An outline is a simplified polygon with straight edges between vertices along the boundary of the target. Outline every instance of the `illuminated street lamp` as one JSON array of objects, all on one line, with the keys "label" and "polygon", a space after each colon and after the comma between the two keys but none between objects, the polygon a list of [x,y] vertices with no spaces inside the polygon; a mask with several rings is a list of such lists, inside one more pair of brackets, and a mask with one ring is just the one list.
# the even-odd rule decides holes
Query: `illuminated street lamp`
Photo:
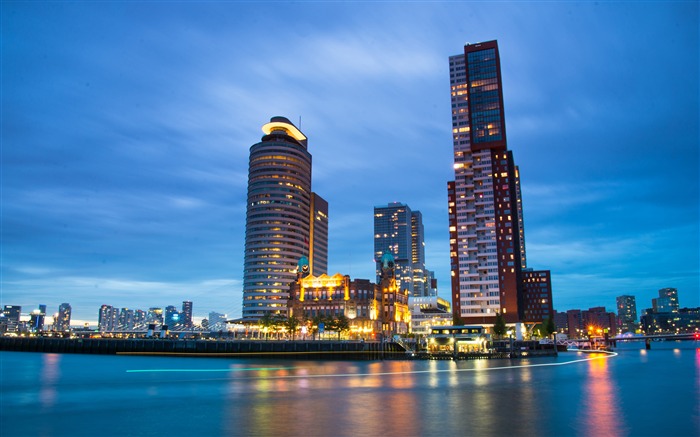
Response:
[{"label": "illuminated street lamp", "polygon": [[508,330],[507,333],[508,337],[509,335],[510,351],[510,358],[513,358],[513,349],[514,345],[513,336],[513,330]]}]

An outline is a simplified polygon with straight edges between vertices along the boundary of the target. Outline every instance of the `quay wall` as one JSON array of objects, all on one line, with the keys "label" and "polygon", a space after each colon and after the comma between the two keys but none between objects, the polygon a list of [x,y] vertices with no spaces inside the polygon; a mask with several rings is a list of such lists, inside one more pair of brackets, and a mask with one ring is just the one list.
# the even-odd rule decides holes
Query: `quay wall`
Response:
[{"label": "quay wall", "polygon": [[262,358],[308,359],[357,360],[400,359],[406,358],[406,353],[403,347],[394,342],[350,341],[253,341],[247,340],[221,341],[166,339],[75,339],[40,337],[0,337],[0,350],[29,352],[140,355],[203,356],[209,357]]}]

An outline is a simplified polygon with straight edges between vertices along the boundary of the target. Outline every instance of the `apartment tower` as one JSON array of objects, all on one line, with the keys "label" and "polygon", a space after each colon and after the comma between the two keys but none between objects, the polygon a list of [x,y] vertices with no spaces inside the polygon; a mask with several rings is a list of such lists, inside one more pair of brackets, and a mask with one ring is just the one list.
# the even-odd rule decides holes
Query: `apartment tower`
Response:
[{"label": "apartment tower", "polygon": [[312,158],[307,149],[307,137],[285,117],[274,117],[262,127],[264,135],[260,142],[250,147],[249,173],[247,203],[244,266],[243,303],[242,315],[244,320],[258,320],[266,314],[287,314],[287,302],[290,284],[296,280],[297,261],[303,256],[308,257],[314,275],[324,273],[327,268],[328,226],[328,205],[325,200],[311,191],[311,170]]},{"label": "apartment tower", "polygon": [[454,162],[454,181],[448,182],[448,209],[449,217],[452,307],[455,319],[467,324],[493,324],[497,313],[501,313],[508,324],[524,320],[522,270],[526,264],[519,171],[507,146],[499,51],[496,41],[465,45],[463,54],[449,57],[451,93]]},{"label": "apartment tower", "polygon": [[618,324],[621,332],[636,332],[637,319],[636,300],[635,296],[628,295],[617,296],[616,301]]}]

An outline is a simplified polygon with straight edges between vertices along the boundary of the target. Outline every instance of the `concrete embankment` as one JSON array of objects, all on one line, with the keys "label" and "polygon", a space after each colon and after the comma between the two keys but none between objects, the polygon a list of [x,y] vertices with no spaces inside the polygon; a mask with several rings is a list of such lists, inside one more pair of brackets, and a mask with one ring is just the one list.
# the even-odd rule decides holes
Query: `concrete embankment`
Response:
[{"label": "concrete embankment", "polygon": [[42,337],[0,337],[0,350],[12,351],[57,353],[111,354],[136,355],[157,355],[251,358],[266,358],[305,359],[359,360],[402,359],[406,358],[406,351],[399,345],[395,343],[365,341],[251,341],[247,340],[229,341],[150,339],[73,339]]}]

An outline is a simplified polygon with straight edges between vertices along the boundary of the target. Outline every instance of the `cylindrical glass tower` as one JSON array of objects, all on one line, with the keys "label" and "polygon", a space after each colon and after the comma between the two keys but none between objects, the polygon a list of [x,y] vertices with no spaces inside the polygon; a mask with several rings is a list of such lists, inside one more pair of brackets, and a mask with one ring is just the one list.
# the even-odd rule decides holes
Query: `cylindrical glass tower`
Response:
[{"label": "cylindrical glass tower", "polygon": [[286,314],[290,282],[296,279],[296,267],[300,258],[309,254],[309,223],[311,199],[311,170],[312,158],[307,149],[307,139],[300,130],[284,117],[275,117],[261,128],[265,134],[261,141],[250,148],[249,175],[247,201],[243,297],[242,315],[244,319],[256,320],[267,314]]}]

